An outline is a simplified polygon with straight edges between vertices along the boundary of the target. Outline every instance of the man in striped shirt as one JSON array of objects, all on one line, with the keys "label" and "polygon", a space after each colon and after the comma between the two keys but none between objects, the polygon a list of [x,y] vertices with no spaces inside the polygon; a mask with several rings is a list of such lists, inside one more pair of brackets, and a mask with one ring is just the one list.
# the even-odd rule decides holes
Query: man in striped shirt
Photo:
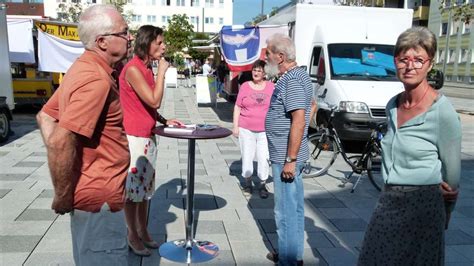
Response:
[{"label": "man in striped shirt", "polygon": [[265,128],[269,146],[269,151],[274,183],[274,197],[275,205],[274,209],[278,238],[278,253],[268,253],[267,258],[280,265],[302,265],[304,237],[304,195],[302,177],[302,172],[309,155],[307,140],[307,133],[310,117],[312,90],[312,86],[309,75],[304,68],[298,67],[295,58],[295,47],[293,42],[288,36],[281,34],[276,34],[268,38],[266,54],[267,59],[266,74],[279,76],[271,101],[269,110],[266,117]]}]

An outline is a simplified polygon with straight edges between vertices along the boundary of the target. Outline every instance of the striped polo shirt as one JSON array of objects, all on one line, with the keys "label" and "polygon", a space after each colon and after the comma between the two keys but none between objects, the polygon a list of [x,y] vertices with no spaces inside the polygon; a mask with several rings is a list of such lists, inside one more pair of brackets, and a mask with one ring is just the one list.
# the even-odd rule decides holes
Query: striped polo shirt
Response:
[{"label": "striped polo shirt", "polygon": [[270,106],[266,117],[265,128],[268,141],[270,160],[273,163],[284,164],[287,153],[289,138],[291,123],[291,112],[300,109],[305,109],[305,121],[306,119],[304,134],[300,149],[297,158],[297,163],[303,163],[308,160],[309,154],[307,139],[307,133],[309,122],[312,92],[312,84],[308,74],[302,67],[296,67],[283,74],[277,82],[271,100]]}]

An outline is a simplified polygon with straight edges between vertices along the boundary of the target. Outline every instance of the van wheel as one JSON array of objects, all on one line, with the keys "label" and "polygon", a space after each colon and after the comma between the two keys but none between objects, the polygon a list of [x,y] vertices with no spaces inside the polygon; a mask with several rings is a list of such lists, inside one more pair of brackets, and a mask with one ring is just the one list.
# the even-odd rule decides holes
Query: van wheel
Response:
[{"label": "van wheel", "polygon": [[5,110],[0,110],[0,142],[3,142],[7,140],[9,136],[11,128],[11,126],[9,118]]}]

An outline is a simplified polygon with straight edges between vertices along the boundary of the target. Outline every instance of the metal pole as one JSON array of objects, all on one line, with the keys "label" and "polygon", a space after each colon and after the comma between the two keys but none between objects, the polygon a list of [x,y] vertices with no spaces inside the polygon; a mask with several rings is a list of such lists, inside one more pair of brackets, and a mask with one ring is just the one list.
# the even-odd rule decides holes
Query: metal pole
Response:
[{"label": "metal pole", "polygon": [[262,0],[261,3],[261,15],[264,15],[264,0]]},{"label": "metal pole", "polygon": [[205,17],[204,16],[204,6],[202,9],[202,32],[204,32]]},{"label": "metal pole", "polygon": [[451,9],[452,11],[451,5],[451,1],[450,3],[448,15],[448,22],[446,35],[445,52],[443,64],[442,71],[444,75],[445,78],[446,76],[446,66],[448,57],[449,49],[450,30],[451,26]]},{"label": "metal pole", "polygon": [[194,228],[194,190],[195,166],[195,139],[188,139],[188,155],[187,176],[187,180],[186,184],[187,188],[186,203],[186,248],[188,251],[188,256],[191,251],[193,246]]}]

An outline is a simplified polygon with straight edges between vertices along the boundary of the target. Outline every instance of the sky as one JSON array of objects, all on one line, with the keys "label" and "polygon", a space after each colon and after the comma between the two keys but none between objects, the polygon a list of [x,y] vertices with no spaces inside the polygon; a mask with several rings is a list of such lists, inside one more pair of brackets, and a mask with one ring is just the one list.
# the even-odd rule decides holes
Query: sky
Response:
[{"label": "sky", "polygon": [[243,25],[245,22],[250,21],[259,14],[261,13],[261,9],[262,1],[264,1],[264,14],[268,14],[272,9],[274,7],[279,7],[291,1],[289,0],[234,0],[233,13],[234,11],[233,18],[233,25]]}]

